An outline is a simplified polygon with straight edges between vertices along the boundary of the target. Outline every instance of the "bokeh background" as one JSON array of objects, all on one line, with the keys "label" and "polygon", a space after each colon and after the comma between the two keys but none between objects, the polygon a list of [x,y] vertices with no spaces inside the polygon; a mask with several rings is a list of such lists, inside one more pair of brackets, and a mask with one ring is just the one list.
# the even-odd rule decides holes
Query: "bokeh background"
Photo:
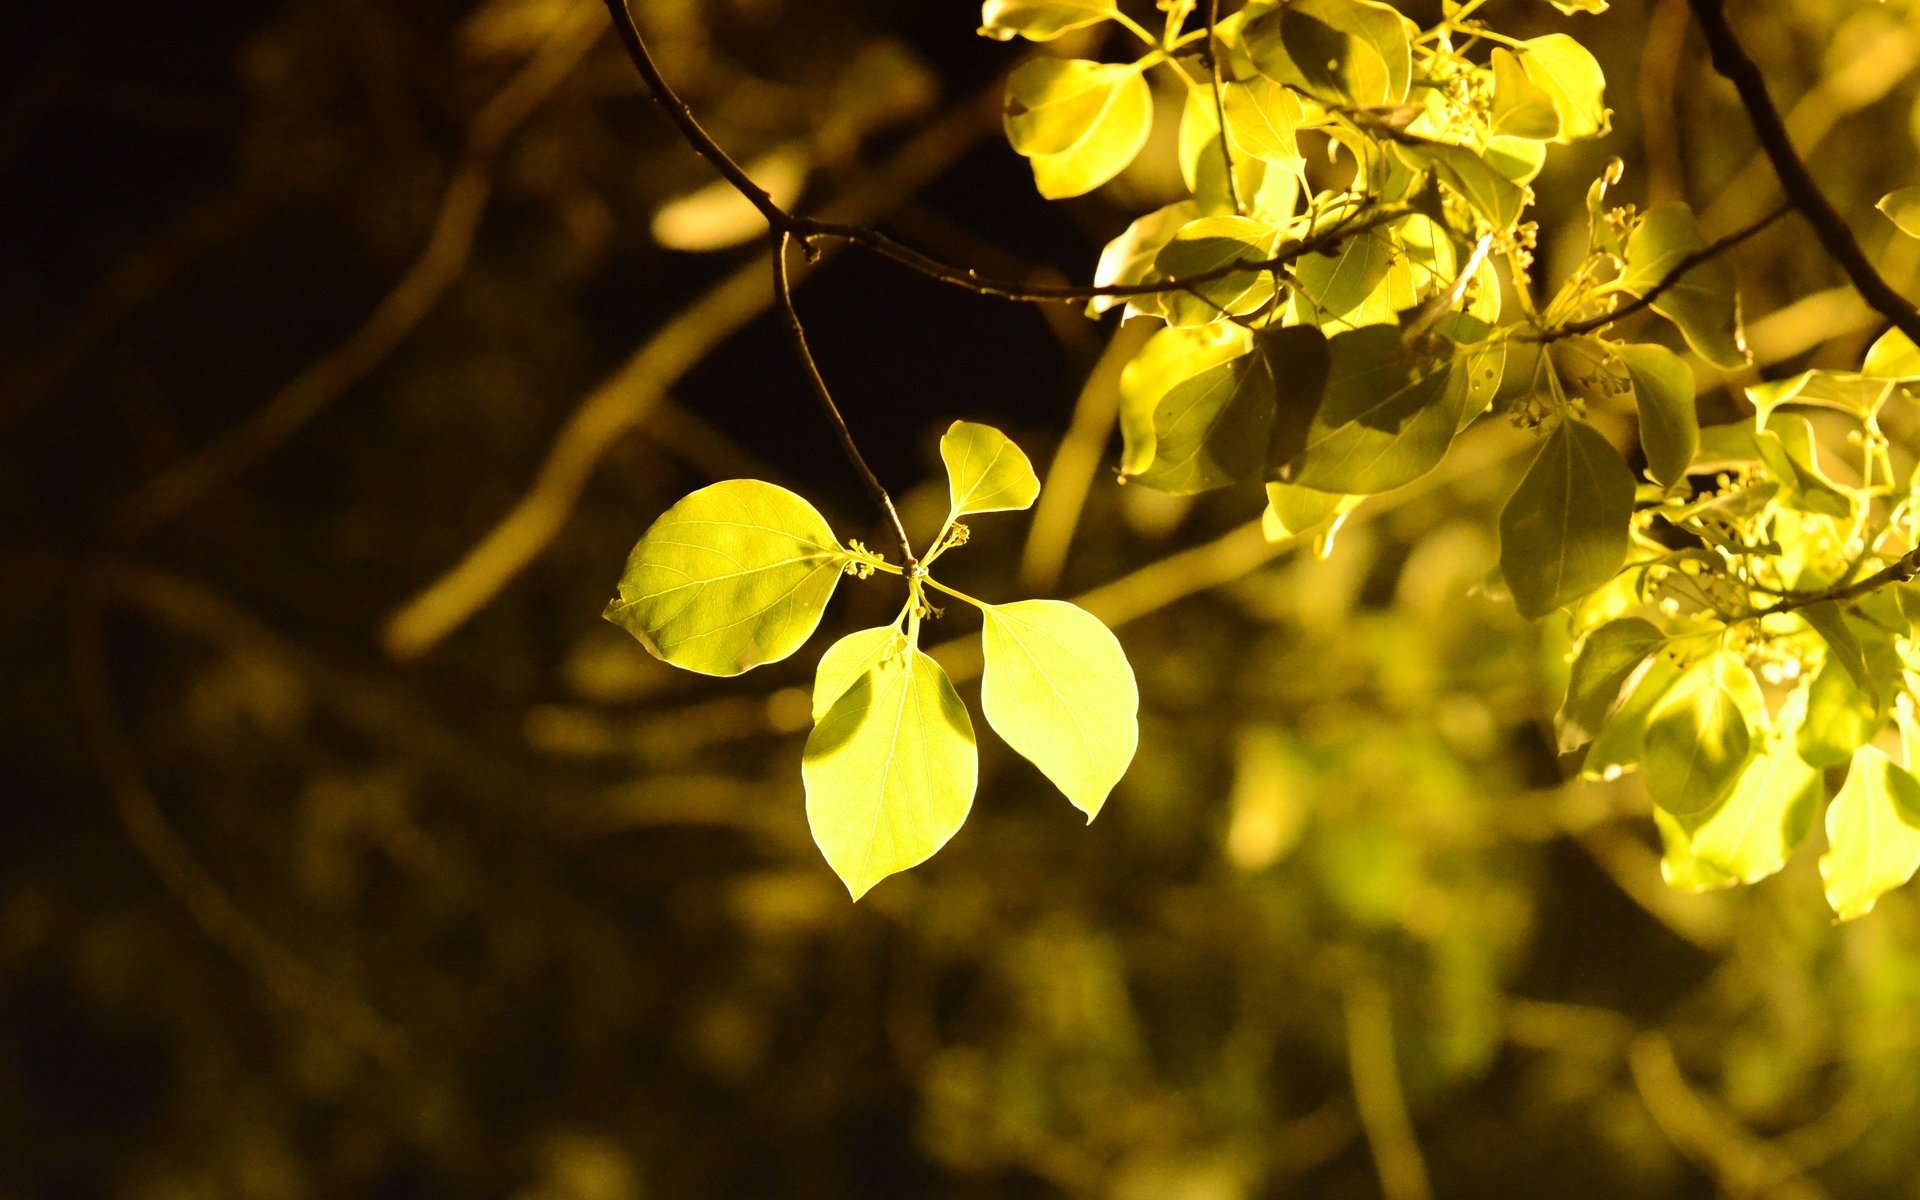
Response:
[{"label": "bokeh background", "polygon": [[[1831,926],[1808,846],[1779,878],[1731,894],[1668,890],[1639,783],[1573,783],[1548,729],[1565,646],[1497,598],[1492,520],[1525,441],[1497,426],[1467,439],[1432,479],[1360,511],[1330,547],[1266,546],[1251,492],[1177,501],[1114,484],[1112,322],[964,296],[850,251],[822,264],[799,293],[821,362],[860,440],[924,537],[943,514],[934,438],[956,416],[1003,424],[1049,477],[1039,514],[982,517],[953,581],[973,594],[1074,596],[1118,626],[1145,693],[1141,756],[1091,828],[1032,769],[987,738],[973,818],[939,857],[852,906],[807,837],[799,776],[808,656],[727,682],[671,672],[598,615],[631,543],[676,496],[713,479],[755,474],[805,490],[845,536],[885,542],[778,335],[754,228],[650,105],[595,0],[13,0],[0,8],[0,629],[0,1198],[498,1197],[585,1200],[649,1197],[1920,1197],[1920,910],[1902,893],[1855,925]],[[863,220],[994,274],[1084,280],[1102,243],[1177,186],[1169,142],[1095,197],[1045,205],[997,131],[997,79],[1027,49],[984,41],[964,0],[636,0],[660,61],[715,133],[785,199]],[[1616,154],[1626,201],[1691,199],[1714,236],[1766,210],[1775,187],[1675,0],[1569,19],[1538,0],[1492,0],[1484,15],[1516,35],[1570,28],[1609,70],[1613,135],[1557,154],[1539,185],[1543,275],[1577,255],[1584,186]],[[1920,79],[1920,13],[1903,1],[1771,0],[1736,13],[1817,173],[1889,274],[1911,293],[1920,256],[1870,210],[1875,196],[1920,177],[1909,115]],[[1739,382],[1858,358],[1873,322],[1791,221],[1737,254],[1757,370],[1725,381],[1697,360],[1709,419],[1734,419]],[[877,623],[898,601],[883,579],[844,587],[821,635]],[[975,626],[956,609],[933,630],[963,675]]]}]

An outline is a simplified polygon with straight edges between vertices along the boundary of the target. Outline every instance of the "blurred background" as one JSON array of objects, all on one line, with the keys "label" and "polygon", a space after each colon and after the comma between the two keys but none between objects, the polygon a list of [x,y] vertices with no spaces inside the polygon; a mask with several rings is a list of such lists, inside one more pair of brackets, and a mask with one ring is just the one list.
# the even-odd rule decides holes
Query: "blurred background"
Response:
[{"label": "blurred background", "polygon": [[[709,480],[752,474],[803,489],[846,536],[886,543],[771,320],[758,227],[652,109],[595,0],[201,0],[193,5],[13,0],[0,13],[0,483],[5,560],[0,837],[0,1198],[496,1197],[585,1200],[649,1197],[1920,1197],[1920,908],[1899,892],[1855,925],[1831,927],[1809,848],[1759,887],[1694,896],[1668,889],[1639,782],[1579,784],[1551,748],[1565,644],[1488,595],[1496,512],[1526,443],[1499,426],[1467,438],[1434,477],[1360,510],[1330,547],[1266,546],[1252,491],[1178,501],[1113,482],[1114,376],[1136,331],[968,296],[850,251],[814,270],[798,300],[849,422],[923,538],[945,513],[934,438],[957,416],[1007,427],[1049,479],[1040,511],[981,518],[951,582],[984,597],[1073,596],[1118,626],[1145,694],[1140,758],[1091,828],[1028,765],[987,738],[973,817],[941,855],[853,906],[808,839],[798,770],[811,657],[716,681],[669,670],[599,616],[630,545],[669,502]],[[1169,96],[1153,153],[1096,196],[1046,205],[998,131],[998,78],[1030,48],[984,41],[967,0],[637,0],[657,57],[714,133],[777,194],[1002,275],[1085,280],[1103,242],[1175,191]],[[1617,154],[1623,201],[1692,200],[1712,237],[1765,212],[1775,185],[1675,0],[1569,19],[1538,0],[1492,0],[1483,15],[1514,35],[1572,30],[1608,69],[1613,135],[1556,154],[1538,185],[1543,279],[1579,256],[1586,184]],[[1914,180],[1920,13],[1902,1],[1774,0],[1736,13],[1820,179],[1910,295],[1920,260],[1870,205]],[[1853,365],[1875,326],[1798,226],[1785,221],[1737,254],[1757,370],[1726,380],[1696,359],[1709,420],[1739,416],[1735,384],[1812,365]],[[899,601],[883,579],[844,586],[818,639],[883,620]],[[932,632],[963,677],[976,628],[956,607]]]}]

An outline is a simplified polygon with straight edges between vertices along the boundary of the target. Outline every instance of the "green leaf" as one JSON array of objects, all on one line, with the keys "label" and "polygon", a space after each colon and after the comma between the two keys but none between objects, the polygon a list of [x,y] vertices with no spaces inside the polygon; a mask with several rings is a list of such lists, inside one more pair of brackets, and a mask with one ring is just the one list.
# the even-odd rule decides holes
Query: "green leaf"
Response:
[{"label": "green leaf", "polygon": [[1300,535],[1349,512],[1363,500],[1363,496],[1325,492],[1289,484],[1271,482],[1266,485],[1268,504],[1263,516],[1263,534],[1269,542],[1277,543]]},{"label": "green leaf", "polygon": [[1802,607],[1798,613],[1821,637],[1828,647],[1830,661],[1837,661],[1859,689],[1877,701],[1882,692],[1880,681],[1876,679],[1865,647],[1836,601],[1824,600]]},{"label": "green leaf", "polygon": [[1568,753],[1595,737],[1620,704],[1626,683],[1667,640],[1660,630],[1645,619],[1628,617],[1611,621],[1589,632],[1583,640],[1572,665],[1567,694],[1556,719],[1559,752]]},{"label": "green leaf", "polygon": [[1204,370],[1167,390],[1152,414],[1154,450],[1150,466],[1137,477],[1142,484],[1159,491],[1186,494],[1227,485],[1252,476],[1264,466],[1272,433],[1275,407],[1275,377],[1268,357],[1257,344],[1253,351]]},{"label": "green leaf", "polygon": [[939,450],[949,476],[950,518],[975,513],[1024,510],[1032,505],[1040,492],[1040,483],[1025,453],[1000,430],[983,424],[956,420],[942,437]]},{"label": "green leaf", "polygon": [[1629,675],[1622,689],[1622,695],[1613,713],[1595,736],[1581,768],[1582,778],[1612,780],[1631,768],[1637,767],[1643,755],[1646,724],[1653,709],[1677,681],[1681,673],[1679,667],[1667,655],[1654,655],[1647,659],[1643,668]]},{"label": "green leaf", "polygon": [[759,480],[741,479],[712,484],[681,499],[655,522],[631,552],[614,599],[604,616],[632,632],[650,652],[671,664],[706,675],[731,676],[790,655],[815,631],[848,557],[822,516],[799,495]]},{"label": "green leaf", "polygon": [[1757,683],[1744,663],[1735,655],[1718,652],[1686,671],[1649,714],[1644,736],[1642,767],[1645,784],[1659,807],[1680,818],[1712,809],[1732,790],[1753,751],[1747,713],[1765,708]]},{"label": "green leaf", "polygon": [[882,878],[925,861],[950,839],[965,821],[975,792],[978,771],[977,748],[969,716],[947,676],[934,660],[918,649],[904,649],[875,663],[834,702],[808,738],[802,765],[808,822],[817,845],[856,901]]},{"label": "green leaf", "polygon": [[1833,409],[1863,420],[1876,415],[1894,391],[1890,378],[1847,372],[1815,369],[1777,380],[1749,386],[1746,391],[1757,412],[1759,426],[1766,426],[1774,410],[1788,404]]},{"label": "green leaf", "polygon": [[1580,42],[1566,34],[1554,33],[1523,42],[1518,45],[1523,70],[1533,84],[1548,95],[1559,117],[1559,130],[1554,140],[1563,143],[1604,135],[1610,129],[1610,116],[1604,98],[1605,76],[1596,59]]},{"label": "green leaf", "polygon": [[1019,36],[1035,42],[1049,41],[1067,32],[1089,26],[1118,15],[1116,0],[985,0],[980,34],[1003,41]]},{"label": "green leaf", "polygon": [[1280,481],[1323,491],[1353,494],[1376,494],[1409,483],[1439,464],[1458,428],[1470,394],[1464,374],[1451,370],[1451,359],[1414,359],[1395,327],[1375,325],[1337,334],[1326,343],[1329,363],[1324,391],[1297,453],[1275,463]]},{"label": "green leaf", "polygon": [[1756,432],[1755,443],[1770,476],[1781,488],[1781,503],[1794,510],[1845,519],[1852,514],[1852,501],[1818,470],[1812,457],[1812,428],[1803,416],[1776,416],[1770,427]]},{"label": "green leaf", "polygon": [[1811,765],[1822,769],[1846,763],[1858,749],[1873,739],[1885,724],[1885,711],[1872,695],[1857,688],[1842,663],[1830,659],[1814,677],[1809,690],[1807,719],[1798,732],[1797,753]]},{"label": "green leaf", "polygon": [[[1697,353],[1719,366],[1734,370],[1750,361],[1743,336],[1732,268],[1718,257],[1691,267],[1652,303],[1653,309],[1674,323]],[[1645,214],[1629,236],[1621,286],[1637,295],[1645,295],[1690,255],[1707,248],[1691,209],[1677,202],[1654,208]]]},{"label": "green leaf", "polygon": [[1846,782],[1828,807],[1825,823],[1829,847],[1818,863],[1829,904],[1840,920],[1852,920],[1871,911],[1881,895],[1908,882],[1920,866],[1920,782],[1880,751],[1868,745],[1853,755]]},{"label": "green leaf", "polygon": [[1257,76],[1243,83],[1228,83],[1223,86],[1222,98],[1228,133],[1235,152],[1296,169],[1302,161],[1295,131],[1303,119],[1303,110],[1299,100],[1283,86],[1263,77]]},{"label": "green leaf", "polygon": [[1291,274],[1297,291],[1296,306],[1303,323],[1320,324],[1352,314],[1375,290],[1391,269],[1397,252],[1390,235],[1377,228],[1345,239],[1331,254],[1309,254],[1294,261]]},{"label": "green leaf", "polygon": [[[1146,282],[1160,251],[1178,231],[1200,215],[1199,207],[1191,199],[1167,206],[1134,221],[1104,248],[1096,267],[1093,279],[1095,286],[1130,285]],[[1088,303],[1088,313],[1095,317],[1125,302],[1121,297],[1095,296]]]},{"label": "green leaf", "polygon": [[1124,477],[1141,475],[1151,466],[1156,455],[1155,413],[1168,390],[1195,375],[1249,352],[1252,337],[1241,327],[1230,322],[1198,327],[1165,327],[1154,332],[1123,369],[1121,377],[1119,422],[1124,442],[1119,472]]},{"label": "green leaf", "polygon": [[1131,762],[1137,743],[1138,693],[1134,675],[1117,639],[1097,618],[1072,604],[1049,599],[984,606],[982,706],[989,723],[1013,749],[1035,764],[1091,821]]},{"label": "green leaf", "polygon": [[1673,487],[1685,477],[1700,443],[1693,374],[1684,360],[1658,344],[1619,345],[1612,349],[1626,368],[1633,388],[1640,419],[1640,440],[1648,462],[1648,474],[1663,486]]},{"label": "green leaf", "polygon": [[837,701],[864,676],[881,662],[904,653],[907,647],[906,637],[897,626],[889,625],[848,634],[834,643],[822,657],[817,667],[811,701],[811,719],[817,724]]},{"label": "green leaf", "polygon": [[1258,73],[1277,82],[1299,88],[1321,100],[1359,107],[1394,105],[1406,101],[1411,80],[1412,24],[1391,7],[1366,0],[1295,0],[1285,6],[1251,18],[1244,27],[1243,43]]},{"label": "green leaf", "polygon": [[1696,859],[1736,880],[1751,884],[1779,871],[1808,832],[1825,790],[1820,772],[1803,762],[1789,746],[1768,748],[1750,760],[1723,804],[1705,814],[1681,822],[1690,826],[1690,848]]},{"label": "green leaf", "polygon": [[1875,206],[1884,214],[1904,233],[1913,237],[1920,237],[1920,187],[1901,188],[1884,196]]},{"label": "green leaf", "polygon": [[1920,350],[1898,326],[1889,329],[1874,342],[1866,354],[1862,371],[1864,375],[1880,379],[1904,381],[1920,380]]},{"label": "green leaf", "polygon": [[1148,138],[1152,121],[1152,94],[1143,76],[1134,65],[1105,64],[1073,59],[1039,58],[1023,64],[1010,76],[1005,107],[1006,131],[1014,150],[1030,158],[1040,193],[1053,200],[1083,194],[1112,179],[1132,161]]},{"label": "green leaf", "polygon": [[1655,808],[1653,817],[1663,845],[1661,869],[1663,879],[1670,887],[1683,892],[1694,893],[1734,886],[1738,880],[1696,854],[1683,822],[1663,809]]},{"label": "green leaf", "polygon": [[1564,419],[1545,441],[1500,516],[1501,567],[1520,614],[1535,620],[1595,589],[1613,576],[1625,560],[1635,487],[1631,471],[1606,439],[1585,423]]},{"label": "green leaf", "polygon": [[1520,186],[1503,175],[1481,154],[1465,147],[1436,143],[1401,145],[1402,150],[1419,162],[1433,167],[1448,186],[1498,229],[1505,230],[1519,220],[1525,203],[1525,196]]},{"label": "green leaf", "polygon": [[1560,134],[1561,121],[1553,95],[1533,82],[1526,73],[1520,57],[1503,48],[1495,47],[1491,53],[1491,65],[1494,77],[1493,132],[1497,135],[1510,136],[1539,141],[1556,139]]},{"label": "green leaf", "polygon": [[[1262,221],[1231,215],[1202,217],[1181,228],[1155,258],[1155,276],[1164,280],[1188,280],[1241,262],[1260,263],[1274,256],[1279,236],[1278,230]],[[1231,316],[1251,315],[1272,301],[1276,292],[1273,274],[1269,270],[1233,270],[1184,290],[1165,292],[1135,301],[1140,310],[1160,315],[1176,326],[1210,325]]]}]

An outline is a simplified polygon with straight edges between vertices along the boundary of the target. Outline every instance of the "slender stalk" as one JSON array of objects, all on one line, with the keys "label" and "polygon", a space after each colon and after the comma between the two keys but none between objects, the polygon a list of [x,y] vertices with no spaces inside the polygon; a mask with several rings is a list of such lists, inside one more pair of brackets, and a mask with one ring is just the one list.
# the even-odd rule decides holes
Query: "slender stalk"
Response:
[{"label": "slender stalk", "polygon": [[1681,259],[1653,285],[1627,305],[1591,318],[1555,326],[1542,337],[1543,341],[1590,333],[1650,307],[1692,270],[1752,238],[1795,209],[1795,205],[1787,201],[1752,223],[1728,234]]},{"label": "slender stalk", "polygon": [[1219,0],[1207,0],[1207,6],[1205,30],[1208,65],[1212,95],[1219,131],[1221,154],[1226,176],[1228,193],[1236,213],[1244,215],[1247,210],[1240,194],[1230,147],[1224,104],[1223,84],[1220,63],[1220,43],[1216,34]]}]

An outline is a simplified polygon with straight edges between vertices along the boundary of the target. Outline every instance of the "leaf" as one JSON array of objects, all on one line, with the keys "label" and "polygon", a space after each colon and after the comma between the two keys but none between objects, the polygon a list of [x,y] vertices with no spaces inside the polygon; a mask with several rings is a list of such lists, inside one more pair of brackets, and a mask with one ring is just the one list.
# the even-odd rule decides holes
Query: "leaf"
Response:
[{"label": "leaf", "polygon": [[1049,41],[1067,32],[1089,26],[1118,15],[1116,0],[985,0],[980,33],[996,40],[1007,41],[1018,35],[1034,42]]},{"label": "leaf", "polygon": [[1756,682],[1745,664],[1732,654],[1718,652],[1686,671],[1649,714],[1644,736],[1642,770],[1647,789],[1661,808],[1680,818],[1710,810],[1730,792],[1753,751],[1747,711],[1760,711],[1765,707]]},{"label": "leaf", "polygon": [[1859,637],[1851,627],[1838,603],[1830,600],[1823,600],[1801,608],[1798,613],[1820,636],[1828,648],[1830,661],[1837,661],[1859,689],[1877,701],[1882,692],[1880,682],[1876,679],[1865,648]]},{"label": "leaf", "polygon": [[1415,361],[1394,326],[1370,326],[1335,335],[1327,344],[1329,364],[1325,389],[1297,454],[1275,463],[1281,481],[1329,492],[1373,495],[1408,483],[1438,465],[1458,428],[1470,394],[1465,376],[1452,370],[1450,359]]},{"label": "leaf", "polygon": [[989,723],[1013,749],[1035,764],[1091,821],[1131,761],[1137,745],[1138,693],[1134,675],[1117,639],[1095,616],[1071,604],[1049,599],[984,606],[982,706]]},{"label": "leaf", "polygon": [[815,630],[847,559],[823,517],[804,499],[785,489],[758,480],[740,479],[717,483],[691,493],[662,514],[632,550],[606,617],[632,632],[649,651],[670,664],[708,675],[729,676],[790,656]]},{"label": "leaf", "polygon": [[1657,807],[1653,815],[1662,843],[1661,874],[1668,886],[1683,892],[1696,893],[1733,886],[1738,882],[1734,877],[1698,856],[1694,851],[1686,829],[1681,820]]},{"label": "leaf", "polygon": [[[1199,216],[1199,208],[1192,200],[1169,205],[1134,221],[1104,248],[1094,272],[1093,282],[1096,287],[1139,284],[1146,281],[1158,253],[1179,230]],[[1120,296],[1094,296],[1088,303],[1088,313],[1095,317],[1125,302]]]},{"label": "leaf", "polygon": [[1032,505],[1040,492],[1040,483],[1026,454],[1000,430],[983,424],[956,420],[942,437],[939,450],[949,476],[950,518],[975,513],[1024,510]]},{"label": "leaf", "polygon": [[[667,202],[653,216],[649,230],[658,245],[683,252],[706,252],[725,249],[765,235],[766,217],[729,180],[717,179],[694,191]],[[795,141],[780,146],[746,163],[745,173],[771,196],[775,204],[790,210],[799,200],[814,164],[814,154],[804,141]]]},{"label": "leaf", "polygon": [[[1231,215],[1202,217],[1181,228],[1155,258],[1155,276],[1167,280],[1194,279],[1240,262],[1261,263],[1273,257],[1279,236],[1277,229],[1258,220]],[[1142,311],[1157,313],[1176,326],[1210,325],[1228,317],[1252,314],[1268,304],[1276,294],[1273,273],[1263,269],[1235,270],[1193,285],[1190,289],[1166,292],[1136,301]]]},{"label": "leaf", "polygon": [[907,639],[897,626],[890,625],[853,632],[839,639],[823,655],[817,667],[811,701],[811,719],[817,724],[834,704],[865,675],[882,661],[906,652]]},{"label": "leaf", "polygon": [[1367,0],[1295,0],[1284,7],[1258,15],[1246,23],[1242,40],[1258,73],[1280,83],[1295,86],[1318,98],[1355,107],[1398,105],[1406,101],[1412,79],[1412,25],[1392,7]]},{"label": "leaf", "polygon": [[1920,186],[1899,189],[1884,196],[1875,205],[1884,214],[1904,233],[1912,237],[1920,237]]},{"label": "leaf", "polygon": [[911,648],[876,662],[834,702],[808,738],[802,764],[808,822],[817,845],[856,901],[882,878],[923,862],[944,845],[966,820],[977,784],[977,748],[969,716],[944,671],[925,652]]},{"label": "leaf", "polygon": [[1494,80],[1492,127],[1494,134],[1539,141],[1556,139],[1560,133],[1561,121],[1553,96],[1534,82],[1526,73],[1521,59],[1511,51],[1496,46],[1491,53],[1491,64]]},{"label": "leaf", "polygon": [[1813,767],[1825,769],[1847,762],[1859,748],[1871,741],[1885,725],[1886,710],[1872,692],[1858,688],[1843,663],[1830,657],[1808,685],[1807,718],[1799,729],[1796,745],[1797,754]]},{"label": "leaf", "polygon": [[1525,201],[1522,187],[1501,174],[1483,155],[1465,147],[1434,143],[1401,146],[1413,159],[1436,168],[1443,182],[1498,229],[1507,229],[1519,220]]},{"label": "leaf", "polygon": [[1303,119],[1303,110],[1299,100],[1283,86],[1263,77],[1257,76],[1243,83],[1226,83],[1222,90],[1222,106],[1225,112],[1228,135],[1236,152],[1272,163],[1295,167],[1302,161],[1295,131]]},{"label": "leaf", "polygon": [[1851,920],[1869,913],[1883,894],[1906,883],[1920,867],[1920,800],[1920,782],[1876,748],[1868,746],[1854,753],[1845,783],[1828,807],[1826,818],[1828,849],[1818,862],[1828,902],[1839,920]]},{"label": "leaf", "polygon": [[1154,332],[1123,369],[1121,376],[1119,421],[1124,441],[1120,469],[1122,477],[1136,476],[1148,470],[1156,455],[1155,413],[1167,392],[1179,383],[1214,366],[1248,353],[1252,339],[1245,329],[1229,322],[1197,327],[1164,327]]},{"label": "leaf", "polygon": [[1291,274],[1299,294],[1295,302],[1304,323],[1320,324],[1329,319],[1345,317],[1361,305],[1388,274],[1396,253],[1390,236],[1382,230],[1376,229],[1346,239],[1330,254],[1308,254],[1294,261]]},{"label": "leaf", "polygon": [[1613,576],[1625,560],[1635,487],[1631,471],[1604,437],[1584,423],[1564,419],[1546,440],[1500,516],[1501,569],[1521,614],[1535,620],[1595,589]]},{"label": "leaf", "polygon": [[1174,494],[1186,494],[1227,485],[1252,476],[1264,466],[1272,433],[1275,404],[1274,377],[1266,356],[1257,350],[1208,368],[1167,390],[1152,414],[1154,453],[1150,466],[1136,478],[1147,487]]},{"label": "leaf", "polygon": [[1749,386],[1745,391],[1757,410],[1759,426],[1766,426],[1776,408],[1789,404],[1834,409],[1863,420],[1877,415],[1894,390],[1891,379],[1866,374],[1815,369],[1782,379]]},{"label": "leaf", "polygon": [[1269,543],[1277,543],[1298,536],[1351,511],[1363,500],[1363,496],[1324,492],[1288,484],[1271,482],[1266,485],[1267,507],[1263,514],[1263,534]]},{"label": "leaf", "polygon": [[[1652,308],[1673,323],[1697,352],[1718,366],[1734,370],[1750,361],[1742,332],[1733,269],[1718,257],[1693,266],[1653,301]],[[1689,256],[1707,248],[1692,212],[1684,204],[1674,203],[1649,209],[1629,235],[1621,286],[1637,295],[1645,295]]]},{"label": "leaf", "polygon": [[1610,130],[1610,115],[1604,101],[1605,75],[1592,54],[1576,38],[1556,32],[1518,44],[1523,70],[1533,84],[1548,95],[1559,116],[1559,131],[1554,140],[1563,143],[1601,136]]},{"label": "leaf", "polygon": [[1788,416],[1776,418],[1771,427],[1757,431],[1755,444],[1771,478],[1781,486],[1781,502],[1793,510],[1844,519],[1852,514],[1852,502],[1818,470],[1812,459],[1812,428],[1804,417]]},{"label": "leaf", "polygon": [[1920,380],[1920,351],[1906,333],[1897,327],[1889,329],[1872,344],[1865,357],[1862,374],[1879,379],[1905,381]]},{"label": "leaf", "polygon": [[1683,480],[1700,445],[1693,373],[1684,360],[1661,345],[1648,344],[1614,346],[1613,350],[1627,370],[1633,388],[1640,419],[1640,440],[1648,462],[1648,474],[1663,486],[1672,487]]},{"label": "leaf", "polygon": [[1037,58],[1022,65],[1010,76],[1004,112],[1007,133],[1014,150],[1030,158],[1040,193],[1051,200],[1081,195],[1112,179],[1132,161],[1146,141],[1152,124],[1152,94],[1140,71],[1133,65],[1105,64],[1073,59]]},{"label": "leaf", "polygon": [[1582,642],[1572,666],[1567,693],[1556,719],[1559,752],[1565,754],[1594,738],[1620,704],[1624,687],[1646,659],[1666,643],[1665,635],[1648,621],[1632,617],[1613,620],[1589,632]]},{"label": "leaf", "polygon": [[1750,760],[1724,803],[1707,814],[1688,820],[1696,826],[1690,832],[1691,851],[1701,862],[1741,882],[1751,884],[1779,871],[1810,829],[1824,790],[1822,775],[1794,754],[1790,747],[1768,749]]},{"label": "leaf", "polygon": [[1645,660],[1641,667],[1630,673],[1622,689],[1622,695],[1613,713],[1595,736],[1580,770],[1583,778],[1611,780],[1639,764],[1643,754],[1646,723],[1651,712],[1679,678],[1680,670],[1667,655],[1654,655]]}]

